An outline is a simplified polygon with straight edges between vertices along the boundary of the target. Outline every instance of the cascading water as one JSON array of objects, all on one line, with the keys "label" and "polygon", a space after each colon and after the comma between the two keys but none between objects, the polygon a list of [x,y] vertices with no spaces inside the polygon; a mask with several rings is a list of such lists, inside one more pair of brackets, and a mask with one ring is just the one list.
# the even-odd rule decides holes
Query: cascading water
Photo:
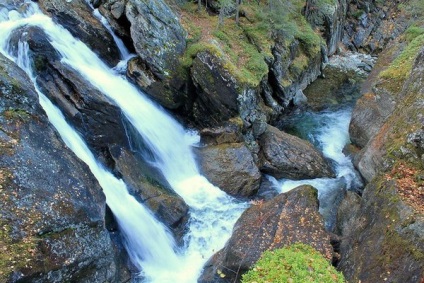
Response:
[{"label": "cascading water", "polygon": [[[128,192],[127,188],[124,182],[116,178],[99,164],[85,143],[72,127],[69,126],[58,108],[56,107],[36,88],[37,93],[39,94],[40,104],[46,112],[50,121],[57,130],[68,147],[83,161],[87,164],[93,174],[99,182],[106,196],[107,203],[113,212],[125,237],[125,241],[128,246],[128,251],[132,257],[139,260],[134,262],[141,264],[136,267],[141,268],[148,264],[165,264],[172,268],[178,267],[178,259],[174,251],[175,247],[175,242],[167,228],[155,219],[153,215],[132,196]],[[24,42],[20,42],[18,48],[18,53],[15,59],[16,63],[31,77],[33,82],[35,82],[30,66],[30,62],[28,54],[28,44]],[[141,237],[143,241],[138,241]]]},{"label": "cascading water", "polygon": [[[125,184],[98,165],[80,138],[71,129],[44,96],[40,93],[40,102],[48,113],[51,120],[71,148],[76,150],[76,154],[89,165],[93,173],[99,180],[107,196],[107,201],[124,233],[128,252],[134,265],[142,270],[144,280],[151,282],[195,282],[205,261],[216,251],[222,247],[230,235],[234,222],[245,208],[246,204],[239,203],[212,185],[198,172],[184,129],[169,116],[147,99],[133,86],[106,66],[90,49],[64,29],[53,23],[51,19],[41,13],[35,3],[25,2],[26,8],[22,13],[4,8],[0,10],[0,51],[10,58],[8,54],[8,37],[13,30],[24,25],[35,25],[43,29],[49,37],[51,43],[63,57],[62,62],[79,72],[120,107],[130,122],[143,138],[155,156],[156,164],[173,188],[186,202],[190,207],[190,220],[189,231],[185,237],[186,248],[177,255],[173,250],[173,244],[166,230],[140,205],[126,192]],[[20,56],[15,61],[28,59]],[[21,67],[27,66],[20,62]]]},{"label": "cascading water", "polygon": [[343,190],[359,190],[363,185],[360,177],[354,167],[350,158],[343,153],[343,149],[350,142],[348,130],[352,109],[350,105],[343,108],[336,110],[317,112],[308,111],[294,117],[286,120],[283,126],[286,131],[290,131],[304,139],[307,139],[320,149],[325,157],[332,161],[336,172],[336,178],[320,178],[308,180],[290,180],[286,179],[278,180],[273,180],[276,187],[279,192],[286,192],[302,184],[308,184],[314,186],[318,191],[318,197],[320,201],[320,212],[324,217],[326,224],[326,228],[331,229],[334,225],[335,221],[337,204]]}]

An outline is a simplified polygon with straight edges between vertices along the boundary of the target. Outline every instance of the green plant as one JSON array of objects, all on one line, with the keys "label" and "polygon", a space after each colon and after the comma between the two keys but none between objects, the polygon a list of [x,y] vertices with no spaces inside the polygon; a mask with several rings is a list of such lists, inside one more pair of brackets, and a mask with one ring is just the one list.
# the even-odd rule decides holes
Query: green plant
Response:
[{"label": "green plant", "polygon": [[411,25],[405,32],[405,38],[408,42],[412,42],[415,38],[423,34],[424,34],[424,29],[423,27],[419,27],[414,25]]},{"label": "green plant", "polygon": [[400,87],[409,75],[411,71],[414,61],[420,50],[424,44],[424,33],[413,38],[411,35],[408,39],[412,39],[404,49],[399,55],[391,64],[387,69],[381,72],[379,76],[384,79],[390,79],[392,83],[390,84],[394,87]]},{"label": "green plant", "polygon": [[263,283],[267,282],[280,283],[290,282],[295,283],[311,282],[320,283],[324,282],[328,283],[345,282],[343,275],[335,270],[321,254],[308,245],[298,243],[293,245],[271,251],[266,251],[252,269],[242,276],[242,283]]}]

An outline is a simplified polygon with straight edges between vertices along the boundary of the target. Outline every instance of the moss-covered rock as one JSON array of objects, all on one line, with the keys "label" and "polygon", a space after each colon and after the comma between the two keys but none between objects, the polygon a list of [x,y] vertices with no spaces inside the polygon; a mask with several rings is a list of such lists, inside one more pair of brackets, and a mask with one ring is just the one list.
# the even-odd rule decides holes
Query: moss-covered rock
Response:
[{"label": "moss-covered rock", "polygon": [[341,283],[345,282],[343,275],[335,270],[321,254],[308,245],[298,243],[293,245],[271,251],[265,252],[258,261],[253,268],[243,275],[241,283],[268,282],[314,282],[318,283],[323,282],[334,283],[338,282]]},{"label": "moss-covered rock", "polygon": [[311,246],[329,260],[332,256],[332,250],[329,237],[324,228],[322,218],[318,211],[317,190],[310,186],[302,186],[264,202],[258,202],[245,211],[236,223],[234,227],[232,236],[223,249],[217,253],[206,263],[205,268],[198,282],[237,282],[245,272],[252,268],[263,253],[268,250],[279,249],[300,242]]}]

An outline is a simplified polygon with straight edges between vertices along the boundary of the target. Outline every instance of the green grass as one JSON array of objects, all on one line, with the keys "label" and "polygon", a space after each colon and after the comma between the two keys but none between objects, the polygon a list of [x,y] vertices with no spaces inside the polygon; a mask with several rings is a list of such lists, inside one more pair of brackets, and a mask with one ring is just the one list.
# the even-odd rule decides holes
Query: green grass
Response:
[{"label": "green grass", "polygon": [[280,283],[287,283],[285,282],[298,283],[311,282],[320,283],[324,282],[329,283],[340,283],[345,282],[343,275],[335,270],[321,254],[308,245],[299,243],[283,248],[265,252],[252,269],[242,276],[242,283],[263,283],[267,282]]}]

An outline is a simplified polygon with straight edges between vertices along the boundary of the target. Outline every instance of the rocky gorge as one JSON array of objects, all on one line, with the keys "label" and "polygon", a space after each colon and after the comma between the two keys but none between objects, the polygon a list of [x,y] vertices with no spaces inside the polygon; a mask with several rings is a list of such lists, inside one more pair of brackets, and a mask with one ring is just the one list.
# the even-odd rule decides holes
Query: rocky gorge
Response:
[{"label": "rocky gorge", "polygon": [[[230,17],[219,28],[216,2],[202,3],[204,12],[193,10],[198,4],[182,1],[101,0],[90,3],[80,0],[64,1],[38,0],[37,4],[43,12],[92,49],[111,68],[120,61],[120,53],[111,35],[91,10],[96,7],[134,56],[122,74],[186,126],[200,131],[200,142],[193,149],[201,171],[211,183],[240,200],[255,200],[236,222],[230,240],[206,264],[198,282],[233,282],[254,265],[264,251],[302,242],[318,250],[342,272],[348,282],[421,282],[424,275],[423,171],[424,161],[424,132],[423,64],[424,8],[419,1],[390,1],[384,4],[378,1],[292,1],[288,13],[281,14],[282,20],[272,18],[273,27],[263,25],[251,2],[242,4],[238,26]],[[12,32],[7,46],[9,54],[17,57],[21,42],[27,42],[37,87],[36,91],[30,79],[9,57],[0,56],[1,135],[0,282],[130,282],[132,267],[121,241],[119,226],[107,206],[100,186],[84,164],[67,148],[39,105],[37,91],[41,91],[60,108],[68,121],[83,137],[100,162],[128,185],[130,192],[170,229],[179,246],[183,248],[190,216],[190,206],[174,191],[164,175],[149,160],[150,153],[146,140],[139,141],[130,122],[116,103],[105,95],[80,73],[64,63],[45,31],[37,26],[26,25]],[[325,108],[339,98],[346,99],[350,87],[362,95],[355,104],[349,130],[353,146],[346,148],[367,185],[359,190],[344,190],[337,213],[337,224],[328,231],[320,214],[317,192],[312,186],[301,186],[282,195],[274,192],[267,176],[297,180],[335,177],[334,166],[313,144],[286,132],[279,125],[294,109]],[[345,54],[349,51],[368,53],[379,57],[375,63],[367,57],[348,69],[345,64],[333,64],[336,54]],[[16,1],[0,2],[0,20],[13,19]],[[21,0],[20,10],[29,4]]]}]

